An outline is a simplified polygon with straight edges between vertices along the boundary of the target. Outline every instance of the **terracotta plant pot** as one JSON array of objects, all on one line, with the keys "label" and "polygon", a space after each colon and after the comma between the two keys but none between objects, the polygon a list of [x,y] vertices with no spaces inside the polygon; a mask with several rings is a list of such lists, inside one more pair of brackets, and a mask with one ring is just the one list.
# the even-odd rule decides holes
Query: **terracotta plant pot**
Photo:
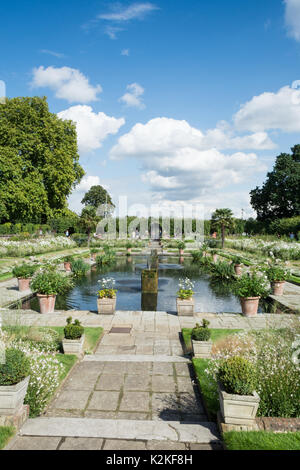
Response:
[{"label": "terracotta plant pot", "polygon": [[64,262],[64,267],[66,272],[70,272],[71,270],[71,262]]},{"label": "terracotta plant pot", "polygon": [[183,256],[184,252],[184,249],[180,249],[179,251],[179,255],[182,256]]},{"label": "terracotta plant pot", "polygon": [[234,266],[234,270],[236,275],[239,276],[242,274],[242,265],[238,264],[235,264]]},{"label": "terracotta plant pot", "polygon": [[218,256],[219,255],[215,254],[213,256],[213,261],[215,264],[218,260]]},{"label": "terracotta plant pot", "polygon": [[131,248],[127,248],[127,253],[130,254],[132,250]]},{"label": "terracotta plant pot", "polygon": [[47,295],[37,294],[38,299],[39,301],[40,309],[40,313],[42,314],[53,313],[54,311],[55,303],[56,299],[56,295]]},{"label": "terracotta plant pot", "polygon": [[92,253],[91,256],[91,258],[94,262],[96,259],[97,253]]},{"label": "terracotta plant pot", "polygon": [[244,316],[248,317],[252,317],[257,315],[260,297],[249,297],[245,298],[240,298],[241,304],[242,312]]},{"label": "terracotta plant pot", "polygon": [[272,294],[278,296],[279,296],[283,295],[284,291],[284,287],[285,281],[275,281],[271,283],[272,290]]},{"label": "terracotta plant pot", "polygon": [[20,292],[25,291],[30,289],[30,286],[31,278],[23,279],[25,278],[18,278],[18,287]]}]

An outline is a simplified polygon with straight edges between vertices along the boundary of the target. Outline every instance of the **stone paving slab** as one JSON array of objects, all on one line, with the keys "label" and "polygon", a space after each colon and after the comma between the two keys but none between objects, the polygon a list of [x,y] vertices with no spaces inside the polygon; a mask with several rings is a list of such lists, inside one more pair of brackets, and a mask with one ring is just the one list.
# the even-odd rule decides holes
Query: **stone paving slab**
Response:
[{"label": "stone paving slab", "polygon": [[82,362],[115,362],[113,361],[120,362],[134,362],[132,363],[139,362],[144,362],[177,363],[190,363],[190,361],[187,357],[175,356],[168,356],[158,355],[154,356],[150,355],[114,355],[116,356],[110,355],[105,355],[96,354],[92,355],[86,355]]},{"label": "stone paving slab", "polygon": [[25,423],[20,432],[20,436],[51,437],[78,437],[111,439],[138,440],[153,440],[198,443],[203,444],[218,440],[219,437],[216,423],[204,422],[200,424],[184,424],[180,422],[174,421],[169,422],[165,421],[121,420],[113,420],[82,418],[43,418],[30,419]]}]

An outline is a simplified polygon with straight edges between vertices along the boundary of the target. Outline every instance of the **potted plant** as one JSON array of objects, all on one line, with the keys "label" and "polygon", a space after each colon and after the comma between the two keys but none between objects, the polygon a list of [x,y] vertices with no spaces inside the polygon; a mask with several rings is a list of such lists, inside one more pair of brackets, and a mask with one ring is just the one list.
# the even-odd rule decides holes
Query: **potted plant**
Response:
[{"label": "potted plant", "polygon": [[194,301],[193,297],[194,291],[193,292],[194,284],[188,277],[184,279],[179,279],[179,289],[177,293],[177,312],[179,316],[194,316]]},{"label": "potted plant", "polygon": [[177,242],[177,246],[179,251],[179,255],[182,256],[184,254],[184,250],[186,246],[185,242],[180,240],[180,241]]},{"label": "potted plant", "polygon": [[96,259],[96,257],[99,251],[98,249],[94,248],[93,247],[90,251],[91,255],[91,258],[94,262]]},{"label": "potted plant", "polygon": [[254,424],[257,411],[259,406],[260,398],[255,390],[256,384],[256,374],[255,367],[247,360],[241,357],[233,356],[222,361],[218,369],[217,377],[218,381],[219,398],[222,418],[226,424],[246,425],[250,425]]},{"label": "potted plant", "polygon": [[0,364],[0,415],[12,416],[16,414],[23,405],[29,382],[30,376],[30,362],[28,357],[20,350],[12,348],[7,348],[5,352],[5,362]]},{"label": "potted plant", "polygon": [[216,249],[212,249],[211,251],[212,259],[213,257],[213,261],[215,264],[218,260],[218,253],[217,255],[218,251]]},{"label": "potted plant", "polygon": [[126,243],[127,255],[130,255],[133,247],[133,244],[129,241]]},{"label": "potted plant", "polygon": [[284,285],[289,275],[289,273],[287,269],[278,265],[273,265],[265,269],[265,270],[267,277],[271,284],[272,292],[273,296],[274,295],[280,296],[283,295],[284,289]]},{"label": "potted plant", "polygon": [[259,276],[255,271],[253,272],[244,274],[238,278],[234,287],[234,291],[240,298],[242,311],[243,315],[250,317],[258,315],[257,314],[259,303],[260,298],[267,296],[268,293],[266,280],[264,276]]},{"label": "potted plant", "polygon": [[64,267],[66,272],[71,272],[71,264],[73,260],[73,256],[66,256],[64,259]]},{"label": "potted plant", "polygon": [[37,296],[39,301],[40,309],[40,313],[53,313],[57,294],[62,294],[72,286],[72,282],[68,277],[61,274],[52,269],[49,268],[38,272],[33,278],[30,284],[31,289],[37,292]]},{"label": "potted plant", "polygon": [[203,319],[201,327],[197,322],[195,328],[193,328],[191,337],[192,341],[193,353],[196,358],[211,358],[212,342],[210,339],[211,337],[211,332],[208,327],[210,323],[208,320]]},{"label": "potted plant", "polygon": [[12,271],[12,272],[15,278],[16,276],[18,280],[18,285],[19,291],[25,291],[30,289],[30,282],[34,274],[38,268],[38,265],[32,265],[24,263],[23,264],[19,266],[15,266]]},{"label": "potted plant", "polygon": [[103,278],[102,280],[98,281],[101,285],[101,289],[97,293],[98,297],[97,301],[98,311],[99,314],[106,314],[111,315],[115,313],[116,305],[116,296],[117,290],[114,289],[115,281],[113,278]]},{"label": "potted plant", "polygon": [[238,276],[240,276],[242,273],[242,259],[240,257],[236,256],[237,257],[234,257],[233,261],[235,274]]},{"label": "potted plant", "polygon": [[77,356],[83,355],[84,340],[85,338],[84,332],[84,328],[76,318],[72,324],[72,317],[67,317],[67,324],[64,329],[64,337],[62,341],[63,349],[65,354],[73,354]]},{"label": "potted plant", "polygon": [[206,257],[208,254],[209,247],[207,243],[204,242],[201,247],[202,253],[203,253],[203,257]]}]

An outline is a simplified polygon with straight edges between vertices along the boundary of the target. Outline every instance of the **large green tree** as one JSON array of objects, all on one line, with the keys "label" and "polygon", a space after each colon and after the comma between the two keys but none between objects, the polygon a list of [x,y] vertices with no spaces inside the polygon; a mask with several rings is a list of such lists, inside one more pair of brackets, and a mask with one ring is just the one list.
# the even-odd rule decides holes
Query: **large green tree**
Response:
[{"label": "large green tree", "polygon": [[226,230],[232,229],[234,227],[234,223],[233,214],[231,210],[227,208],[220,208],[222,209],[218,209],[212,214],[211,223],[211,227],[214,229],[220,229],[221,231],[222,244],[222,248],[224,247],[225,239],[225,234]]},{"label": "large green tree", "polygon": [[79,223],[84,231],[87,233],[88,237],[88,246],[90,245],[91,233],[96,230],[97,225],[100,220],[100,218],[96,213],[96,208],[90,205],[83,208],[80,216]]},{"label": "large green tree", "polygon": [[[92,206],[99,210],[97,211],[98,215],[104,215],[108,213],[112,212],[115,206],[112,201],[111,197],[105,188],[100,185],[93,185],[89,190],[84,196],[81,202],[83,204],[86,206]],[[100,206],[102,206],[102,212]]]},{"label": "large green tree", "polygon": [[257,187],[250,192],[252,206],[257,213],[257,219],[262,221],[267,220],[286,218],[300,215],[300,144],[291,148],[292,154],[281,153],[276,159],[275,165],[272,171],[267,174],[267,178],[261,188]]},{"label": "large green tree", "polygon": [[44,222],[57,211],[67,207],[67,198],[85,173],[79,163],[79,157],[77,147],[76,126],[70,121],[64,121],[58,118],[56,114],[50,113],[46,98],[34,97],[6,99],[5,103],[0,105],[0,222]]}]

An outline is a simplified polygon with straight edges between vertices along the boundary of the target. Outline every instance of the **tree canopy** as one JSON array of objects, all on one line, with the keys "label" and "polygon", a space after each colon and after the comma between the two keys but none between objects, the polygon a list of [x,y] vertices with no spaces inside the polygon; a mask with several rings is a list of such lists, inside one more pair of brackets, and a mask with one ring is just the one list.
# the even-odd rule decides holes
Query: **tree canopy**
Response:
[{"label": "tree canopy", "polygon": [[262,221],[267,220],[293,217],[300,215],[300,144],[291,148],[292,154],[281,153],[276,159],[275,165],[272,171],[267,173],[267,178],[262,187],[257,187],[250,192],[252,206],[257,213],[257,219]]},{"label": "tree canopy", "polygon": [[6,99],[4,104],[0,104],[0,222],[28,222],[43,223],[54,215],[55,211],[67,208],[67,198],[85,173],[79,163],[79,157],[77,147],[76,126],[70,121],[64,121],[58,118],[56,114],[50,113],[46,98],[34,97]]},{"label": "tree canopy", "polygon": [[[89,190],[84,196],[81,202],[83,204],[86,206],[92,206],[98,209],[100,205],[101,206],[105,205],[105,210],[102,212],[111,212],[112,210],[115,206],[112,201],[111,197],[105,188],[104,188],[100,185],[93,185]],[[105,214],[100,214],[97,210],[98,215],[103,215]]]},{"label": "tree canopy", "polygon": [[233,214],[231,210],[227,208],[223,208],[221,209],[216,209],[216,211],[212,214],[211,223],[211,227],[215,229],[221,229],[222,244],[222,248],[224,247],[225,237],[225,233],[226,229],[231,229],[234,225]]}]

